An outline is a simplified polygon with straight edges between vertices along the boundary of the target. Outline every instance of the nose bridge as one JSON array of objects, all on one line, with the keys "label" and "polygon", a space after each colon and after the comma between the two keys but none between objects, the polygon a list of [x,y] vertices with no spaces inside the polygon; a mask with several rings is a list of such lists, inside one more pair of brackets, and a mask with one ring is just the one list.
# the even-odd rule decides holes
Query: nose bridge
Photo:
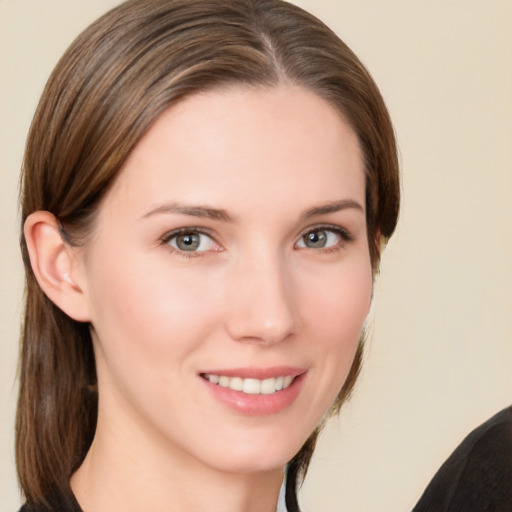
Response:
[{"label": "nose bridge", "polygon": [[290,271],[278,250],[260,248],[256,251],[238,259],[234,266],[232,279],[229,293],[230,297],[227,324],[228,331],[235,340],[247,340],[269,343],[276,343],[288,337],[295,329],[296,315],[293,300],[293,285]]}]

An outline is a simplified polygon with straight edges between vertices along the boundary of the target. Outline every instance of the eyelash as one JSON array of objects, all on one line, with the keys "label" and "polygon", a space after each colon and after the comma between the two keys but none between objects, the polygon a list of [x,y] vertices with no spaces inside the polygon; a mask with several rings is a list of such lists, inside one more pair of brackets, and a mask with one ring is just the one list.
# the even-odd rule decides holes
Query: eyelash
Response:
[{"label": "eyelash", "polygon": [[[194,258],[203,256],[213,251],[188,251],[180,250],[171,246],[170,243],[173,239],[181,235],[194,234],[204,235],[208,237],[217,245],[221,247],[215,239],[211,231],[204,228],[194,227],[186,227],[171,231],[163,236],[160,240],[160,244],[164,245],[174,253],[184,258]],[[329,253],[339,251],[347,243],[353,242],[356,238],[347,229],[334,225],[318,225],[307,229],[299,236],[298,241],[304,240],[304,237],[311,233],[324,231],[333,233],[341,238],[340,242],[331,247],[317,249],[308,247],[303,248],[310,249],[316,252]],[[222,252],[222,248],[212,252]],[[298,243],[297,241],[294,246]]]},{"label": "eyelash", "polygon": [[339,237],[340,241],[331,247],[315,249],[310,247],[310,249],[318,252],[327,253],[332,253],[338,251],[343,248],[346,244],[354,241],[355,239],[354,235],[346,229],[340,226],[334,225],[324,224],[326,225],[320,225],[309,228],[300,235],[299,240],[303,240],[305,236],[311,233],[324,231],[333,233]]},{"label": "eyelash", "polygon": [[[213,235],[211,231],[204,228],[194,227],[188,227],[184,228],[180,228],[172,231],[164,235],[160,240],[161,245],[166,245],[170,251],[184,258],[194,258],[203,256],[212,251],[186,251],[180,250],[171,246],[170,242],[181,235],[193,234],[204,235],[210,238],[216,245],[220,246]],[[213,252],[221,252],[222,248],[218,250]]]}]

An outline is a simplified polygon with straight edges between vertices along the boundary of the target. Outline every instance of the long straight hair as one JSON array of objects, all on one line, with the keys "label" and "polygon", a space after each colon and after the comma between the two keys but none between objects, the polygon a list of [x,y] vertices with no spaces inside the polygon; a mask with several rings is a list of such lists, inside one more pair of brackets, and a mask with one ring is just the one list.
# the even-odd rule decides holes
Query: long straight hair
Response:
[{"label": "long straight hair", "polygon": [[[398,164],[394,133],[385,104],[371,76],[350,49],[323,23],[297,6],[278,0],[132,0],[119,5],[92,24],[72,43],[51,74],[36,111],[28,136],[22,174],[22,226],[27,216],[38,209],[52,212],[60,223],[65,243],[77,246],[85,244],[94,226],[97,208],[133,148],[164,111],[186,97],[202,91],[240,85],[251,87],[271,87],[281,83],[299,84],[324,98],[345,118],[357,135],[365,161],[368,239],[373,270],[377,272],[381,248],[394,231],[398,216],[399,196]],[[41,504],[54,492],[69,489],[69,478],[82,462],[94,437],[97,413],[97,380],[89,325],[74,321],[57,308],[41,291],[32,271],[23,234],[20,243],[26,270],[26,299],[20,360],[20,383],[16,425],[16,457],[20,484],[28,501]],[[286,500],[289,512],[298,512],[297,491],[305,476],[323,421],[287,466]],[[336,413],[351,391],[361,366],[362,346],[361,342],[350,374],[327,416]]]}]

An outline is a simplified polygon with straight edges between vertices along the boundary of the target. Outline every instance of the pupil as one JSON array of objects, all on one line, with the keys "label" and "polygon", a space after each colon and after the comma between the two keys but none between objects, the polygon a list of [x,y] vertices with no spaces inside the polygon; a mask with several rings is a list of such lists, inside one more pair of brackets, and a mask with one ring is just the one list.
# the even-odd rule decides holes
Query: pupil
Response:
[{"label": "pupil", "polygon": [[307,235],[307,245],[310,247],[318,248],[320,247],[324,247],[326,242],[326,235],[324,231],[314,231],[316,232],[312,232]]},{"label": "pupil", "polygon": [[178,237],[177,242],[178,247],[183,250],[189,251],[197,249],[199,245],[200,240],[199,235],[195,234],[185,234]]}]

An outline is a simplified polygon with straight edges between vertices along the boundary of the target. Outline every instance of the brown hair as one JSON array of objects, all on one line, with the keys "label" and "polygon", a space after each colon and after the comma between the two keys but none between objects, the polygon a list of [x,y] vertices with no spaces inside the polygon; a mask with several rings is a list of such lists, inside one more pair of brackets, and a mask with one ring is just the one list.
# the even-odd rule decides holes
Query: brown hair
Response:
[{"label": "brown hair", "polygon": [[[366,69],[348,47],[323,23],[294,5],[278,0],[134,0],[123,3],[96,21],[77,38],[58,63],[45,88],[29,133],[23,165],[22,205],[22,225],[29,214],[40,209],[53,213],[61,224],[63,240],[72,245],[81,245],[93,227],[97,206],[133,148],[163,111],[182,99],[199,91],[236,84],[270,86],[285,82],[302,85],[329,101],[349,122],[358,136],[365,160],[368,237],[373,268],[377,272],[381,245],[392,235],[397,221],[399,198],[398,163],[393,128],[380,93]],[[26,243],[22,235],[21,244],[26,271],[26,302],[20,361],[20,387],[16,428],[16,456],[20,483],[28,501],[40,502],[57,489],[68,489],[70,476],[83,461],[94,435],[97,411],[96,375],[89,325],[74,321],[58,309],[41,291],[31,269]],[[287,466],[287,505],[290,512],[299,510],[296,493],[303,480],[320,430],[319,426]],[[355,383],[363,355],[361,343],[349,376],[328,415],[338,412]]]}]

